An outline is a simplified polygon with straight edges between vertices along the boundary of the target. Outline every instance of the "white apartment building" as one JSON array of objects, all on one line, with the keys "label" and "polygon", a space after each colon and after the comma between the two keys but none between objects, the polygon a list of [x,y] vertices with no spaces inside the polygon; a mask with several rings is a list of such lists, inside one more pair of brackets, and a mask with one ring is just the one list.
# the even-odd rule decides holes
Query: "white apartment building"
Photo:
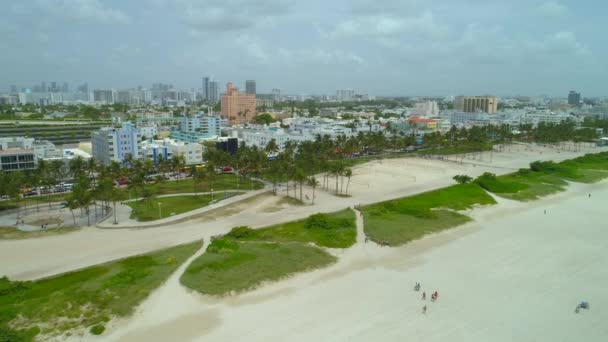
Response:
[{"label": "white apartment building", "polygon": [[155,164],[161,160],[168,160],[177,155],[183,155],[185,159],[186,165],[195,165],[203,163],[203,145],[196,143],[183,142],[167,138],[162,140],[142,141],[142,149],[144,157],[153,161]]},{"label": "white apartment building", "polygon": [[437,116],[439,113],[439,109],[438,105],[436,101],[425,101],[423,102],[419,102],[415,104],[414,109],[414,114],[422,116]]},{"label": "white apartment building", "polygon": [[283,149],[288,141],[292,141],[296,143],[301,143],[299,142],[314,140],[314,136],[305,134],[289,133],[282,129],[270,128],[271,129],[259,130],[251,130],[247,129],[240,131],[239,138],[248,146],[256,146],[261,149],[265,148],[270,141],[274,139],[279,149]]},{"label": "white apartment building", "polygon": [[138,128],[142,136],[146,138],[147,139],[151,139],[155,137],[158,133],[158,127],[155,123],[141,124],[141,126],[138,122]]},{"label": "white apartment building", "polygon": [[143,157],[141,146],[142,136],[139,130],[132,124],[127,122],[123,124],[121,128],[105,127],[97,131],[91,133],[92,154],[94,158],[103,164],[107,165],[112,161],[116,161],[120,163],[124,162],[128,154],[134,159],[139,159]]}]

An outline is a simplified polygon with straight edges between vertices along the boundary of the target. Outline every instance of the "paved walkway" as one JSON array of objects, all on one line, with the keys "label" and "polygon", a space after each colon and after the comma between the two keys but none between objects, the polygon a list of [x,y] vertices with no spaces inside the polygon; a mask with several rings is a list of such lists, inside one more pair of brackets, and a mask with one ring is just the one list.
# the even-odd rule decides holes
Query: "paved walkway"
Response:
[{"label": "paved walkway", "polygon": [[[118,223],[114,225],[114,214],[109,215],[107,219],[97,224],[97,228],[143,228],[164,226],[188,220],[206,212],[226,206],[230,204],[244,200],[269,191],[271,190],[266,187],[263,189],[247,192],[242,195],[233,196],[201,208],[165,218],[148,222],[139,222],[130,218],[132,208],[124,204],[116,204],[116,214]],[[170,197],[179,196],[200,195],[211,194],[202,192],[195,194],[191,193],[164,195],[158,197]],[[228,190],[225,192],[241,192],[243,191]],[[216,190],[215,194],[219,194]],[[221,190],[220,194],[224,192]]]}]

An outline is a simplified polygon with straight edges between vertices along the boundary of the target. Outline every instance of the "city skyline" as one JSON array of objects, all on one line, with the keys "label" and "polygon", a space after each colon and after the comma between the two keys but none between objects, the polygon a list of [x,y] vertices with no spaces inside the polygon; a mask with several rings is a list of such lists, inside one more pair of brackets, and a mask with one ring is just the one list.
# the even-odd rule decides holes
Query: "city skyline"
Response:
[{"label": "city skyline", "polygon": [[[603,2],[591,1],[581,4],[571,1],[485,1],[469,0],[456,2],[437,1],[384,1],[380,3],[363,0],[348,2],[301,4],[294,1],[266,0],[255,4],[242,1],[212,1],[204,3],[188,0],[172,2],[160,0],[143,4],[93,0],[29,2],[10,4],[0,15],[0,31],[5,39],[5,52],[0,56],[2,89],[57,80],[69,83],[71,89],[87,81],[90,88],[132,88],[161,81],[171,83],[181,89],[200,88],[203,75],[213,75],[222,85],[231,82],[244,91],[244,80],[256,80],[258,92],[265,93],[276,87],[286,94],[332,94],[337,89],[353,88],[363,93],[382,96],[439,96],[471,94],[566,96],[569,90],[575,89],[585,96],[604,96],[602,82],[608,74],[605,62],[608,52],[601,36]],[[153,39],[140,39],[153,33]]]}]

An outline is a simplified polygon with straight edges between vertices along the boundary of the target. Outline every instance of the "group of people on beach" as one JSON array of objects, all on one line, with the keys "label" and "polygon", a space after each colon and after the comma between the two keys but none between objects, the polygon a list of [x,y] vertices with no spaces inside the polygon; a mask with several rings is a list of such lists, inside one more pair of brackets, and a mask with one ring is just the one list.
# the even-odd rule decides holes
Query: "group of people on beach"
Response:
[{"label": "group of people on beach", "polygon": [[[438,291],[436,291],[431,294],[431,301],[434,302],[438,299]],[[414,289],[415,291],[419,291],[421,287],[420,283],[417,282],[415,285]],[[425,303],[424,306],[422,308],[422,313],[425,314],[426,314],[427,309],[427,305]],[[425,301],[426,301],[426,292],[423,291],[422,296],[422,300]]]}]

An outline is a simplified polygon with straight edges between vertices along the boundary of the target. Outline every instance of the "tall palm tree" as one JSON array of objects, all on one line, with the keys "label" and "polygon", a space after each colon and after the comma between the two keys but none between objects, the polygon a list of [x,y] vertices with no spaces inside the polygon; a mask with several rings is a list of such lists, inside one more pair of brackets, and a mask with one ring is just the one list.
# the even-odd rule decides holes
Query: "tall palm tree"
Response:
[{"label": "tall palm tree", "polygon": [[345,194],[348,195],[348,190],[351,178],[353,174],[351,168],[346,168],[344,172],[344,176],[347,177],[348,181],[347,180],[346,190]]},{"label": "tall palm tree", "polygon": [[267,144],[265,147],[265,152],[266,152],[268,156],[274,155],[279,152],[279,147],[277,144],[275,139],[271,139]]},{"label": "tall palm tree", "polygon": [[315,177],[313,176],[312,176],[308,178],[308,180],[307,184],[312,187],[312,193],[311,204],[314,205],[315,194],[315,190],[319,183]]}]

